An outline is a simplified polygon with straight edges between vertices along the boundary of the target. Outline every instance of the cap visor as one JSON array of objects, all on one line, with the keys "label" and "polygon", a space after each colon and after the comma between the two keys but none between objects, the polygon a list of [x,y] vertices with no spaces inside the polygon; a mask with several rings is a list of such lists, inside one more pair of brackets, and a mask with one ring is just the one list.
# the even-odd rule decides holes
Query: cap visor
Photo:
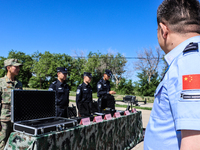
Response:
[{"label": "cap visor", "polygon": [[20,63],[16,63],[11,66],[24,66]]},{"label": "cap visor", "polygon": [[62,73],[67,74],[67,71],[62,71]]}]

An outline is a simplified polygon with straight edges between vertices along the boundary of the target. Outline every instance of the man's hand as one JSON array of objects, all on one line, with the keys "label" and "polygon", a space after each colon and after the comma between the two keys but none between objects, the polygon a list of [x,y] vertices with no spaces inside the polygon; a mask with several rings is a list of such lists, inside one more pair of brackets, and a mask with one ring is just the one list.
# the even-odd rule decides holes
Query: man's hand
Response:
[{"label": "man's hand", "polygon": [[200,139],[200,131],[192,130],[182,130],[181,133],[182,134],[181,147],[180,149],[183,150],[200,150],[200,145],[199,147]]},{"label": "man's hand", "polygon": [[114,91],[109,91],[109,94],[116,94],[116,92]]},{"label": "man's hand", "polygon": [[78,112],[78,117],[81,117],[79,110]]}]

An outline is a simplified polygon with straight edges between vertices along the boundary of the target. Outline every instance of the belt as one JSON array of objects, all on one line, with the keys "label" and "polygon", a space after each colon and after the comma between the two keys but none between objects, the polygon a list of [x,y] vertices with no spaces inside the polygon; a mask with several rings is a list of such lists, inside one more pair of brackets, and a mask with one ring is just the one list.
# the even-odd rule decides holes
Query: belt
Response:
[{"label": "belt", "polygon": [[11,108],[11,104],[9,103],[1,103],[3,109],[10,109]]},{"label": "belt", "polygon": [[11,103],[0,103],[3,105],[11,105]]}]

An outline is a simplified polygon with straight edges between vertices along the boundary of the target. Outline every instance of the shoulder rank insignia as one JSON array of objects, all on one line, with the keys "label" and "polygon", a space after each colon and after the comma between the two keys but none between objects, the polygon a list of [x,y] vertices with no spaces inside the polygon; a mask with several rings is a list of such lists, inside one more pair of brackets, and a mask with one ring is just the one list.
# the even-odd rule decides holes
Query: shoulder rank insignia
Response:
[{"label": "shoulder rank insignia", "polygon": [[198,43],[193,43],[193,42],[189,44],[188,44],[183,51],[184,53],[190,51],[198,50]]}]

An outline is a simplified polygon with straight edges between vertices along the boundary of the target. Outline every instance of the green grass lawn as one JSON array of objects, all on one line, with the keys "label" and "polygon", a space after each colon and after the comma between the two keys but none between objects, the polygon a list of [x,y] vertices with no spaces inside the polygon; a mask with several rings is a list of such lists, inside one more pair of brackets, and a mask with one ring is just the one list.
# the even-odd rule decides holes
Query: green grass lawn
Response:
[{"label": "green grass lawn", "polygon": [[[133,106],[133,108],[145,110],[152,110],[152,108],[150,107],[143,107],[137,106]],[[127,105],[121,105],[115,104],[115,107],[120,107],[127,108]]]}]

